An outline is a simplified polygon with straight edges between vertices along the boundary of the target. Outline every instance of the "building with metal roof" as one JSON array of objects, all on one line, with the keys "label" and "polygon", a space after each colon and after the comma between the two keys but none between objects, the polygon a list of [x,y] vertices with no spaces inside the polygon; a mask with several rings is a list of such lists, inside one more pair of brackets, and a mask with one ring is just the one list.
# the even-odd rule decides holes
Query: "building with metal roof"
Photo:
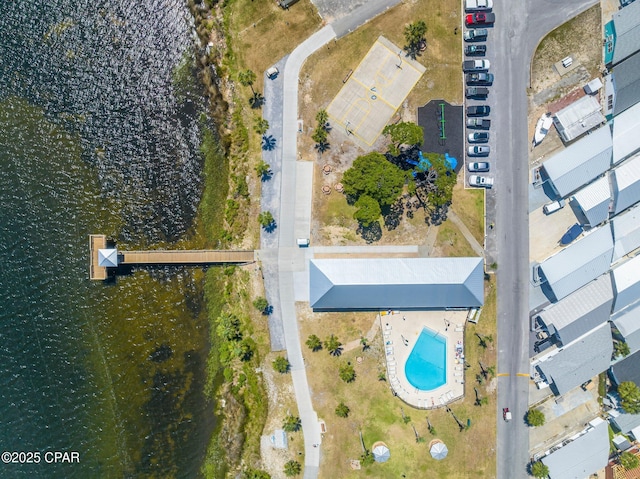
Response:
[{"label": "building with metal roof", "polygon": [[608,175],[605,175],[581,189],[574,195],[574,199],[579,206],[583,213],[589,226],[594,227],[608,219],[612,197]]},{"label": "building with metal roof", "polygon": [[640,53],[637,53],[614,67],[612,74],[615,91],[614,102],[614,115],[615,117],[636,104],[640,101]]},{"label": "building with metal roof", "polygon": [[539,313],[538,317],[546,327],[550,334],[555,334],[561,343],[566,345],[595,328],[608,321],[610,317],[612,305],[614,299],[613,288],[610,274],[604,274],[558,302],[551,305]]},{"label": "building with metal roof", "polygon": [[612,365],[609,371],[609,376],[615,384],[617,386],[624,382],[630,381],[640,385],[640,352],[628,356]]},{"label": "building with metal roof", "polygon": [[640,425],[640,414],[630,414],[621,409],[609,411],[609,421],[615,431],[620,432],[627,435],[632,434],[636,431]]},{"label": "building with metal roof", "polygon": [[611,26],[610,38],[605,38],[612,43],[611,53],[605,56],[607,65],[615,65],[623,61],[635,53],[640,49],[640,4],[635,2],[613,14],[611,23],[606,24]]},{"label": "building with metal roof", "polygon": [[484,302],[484,271],[482,258],[405,258],[355,259],[311,259],[309,267],[310,293],[310,306],[315,310],[365,310],[388,309],[432,309],[480,307]]},{"label": "building with metal roof", "polygon": [[561,348],[552,350],[547,354],[539,358],[534,365],[542,373],[555,395],[562,395],[575,388],[609,368],[613,349],[611,329],[608,323],[604,323],[587,334]]},{"label": "building with metal roof", "polygon": [[552,295],[549,299],[558,301],[575,291],[609,270],[613,254],[613,240],[609,224],[605,224],[586,235],[556,254],[548,258],[539,265],[539,269]]},{"label": "building with metal roof", "polygon": [[640,351],[640,303],[636,302],[635,304],[624,309],[612,317],[613,323],[620,333],[629,347],[630,352],[631,354]]},{"label": "building with metal roof", "polygon": [[118,267],[118,250],[114,248],[108,249],[98,249],[98,265],[102,267]]},{"label": "building with metal roof", "polygon": [[541,459],[544,464],[549,468],[549,478],[554,479],[585,479],[607,466],[609,454],[609,445],[608,424],[605,420],[596,421],[595,426],[590,426],[585,432]]},{"label": "building with metal roof", "polygon": [[612,170],[611,177],[614,193],[614,203],[613,208],[614,214],[618,214],[636,203],[640,200],[640,154],[631,158]]},{"label": "building with metal roof", "polygon": [[616,294],[612,312],[616,313],[634,303],[640,299],[640,255],[633,258],[620,264],[611,270],[611,274]]},{"label": "building with metal roof", "polygon": [[564,142],[569,142],[576,139],[605,122],[605,118],[601,111],[602,107],[595,97],[586,95],[556,113],[553,117],[553,121],[560,136]]},{"label": "building with metal roof", "polygon": [[639,102],[617,116],[613,120],[613,162],[616,164],[625,159],[640,151],[640,136],[638,133],[640,130],[640,104]]},{"label": "building with metal roof", "polygon": [[540,169],[542,179],[548,181],[559,197],[565,197],[603,174],[610,168],[612,155],[612,135],[609,127],[607,126],[598,129],[586,137],[562,150],[543,163]]},{"label": "building with metal roof", "polygon": [[617,262],[633,251],[640,247],[640,206],[635,206],[628,211],[622,214],[617,216],[610,222],[614,241],[614,246],[613,263]]}]

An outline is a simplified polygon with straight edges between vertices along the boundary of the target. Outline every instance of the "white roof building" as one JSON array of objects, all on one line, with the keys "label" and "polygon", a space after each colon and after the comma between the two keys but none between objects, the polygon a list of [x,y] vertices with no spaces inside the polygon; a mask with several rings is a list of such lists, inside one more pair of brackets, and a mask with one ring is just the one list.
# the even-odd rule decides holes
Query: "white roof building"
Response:
[{"label": "white roof building", "polygon": [[565,197],[605,173],[611,167],[612,149],[612,139],[610,127],[606,126],[596,130],[591,134],[561,151],[543,163],[540,171],[543,179],[548,179],[552,187],[560,197]]},{"label": "white roof building", "polygon": [[640,103],[638,103],[613,118],[613,162],[616,164],[640,150]]},{"label": "white roof building", "polygon": [[612,312],[616,313],[634,303],[640,299],[640,256],[635,257],[622,263],[613,269],[611,273],[616,292],[614,304]]},{"label": "white roof building", "polygon": [[640,206],[637,206],[624,213],[617,216],[610,222],[614,240],[614,247],[613,262],[616,262],[635,250],[640,247]]},{"label": "white roof building", "polygon": [[609,274],[604,274],[590,283],[543,310],[538,316],[545,325],[551,334],[556,334],[564,346],[609,320],[614,297],[611,278]]},{"label": "white roof building", "polygon": [[310,292],[310,306],[315,310],[365,310],[388,309],[428,309],[480,307],[484,302],[484,271],[482,258],[382,258],[380,259],[312,259],[309,266]]},{"label": "white roof building", "polygon": [[574,199],[578,204],[583,212],[590,226],[594,227],[608,219],[609,215],[611,200],[611,190],[608,175],[606,175],[593,182],[581,189],[574,195]]},{"label": "white roof building", "polygon": [[98,265],[102,267],[118,267],[118,249],[98,249]]},{"label": "white roof building", "polygon": [[541,272],[555,298],[549,298],[558,301],[575,291],[609,270],[613,254],[613,240],[609,224],[605,224],[571,244],[563,250],[543,261],[539,266]]},{"label": "white roof building", "polygon": [[634,2],[613,14],[612,18],[615,34],[615,44],[612,62],[613,65],[619,63],[635,53],[640,49],[640,4]]},{"label": "white roof building", "polygon": [[613,323],[623,337],[625,342],[629,346],[630,354],[633,354],[640,350],[640,303],[636,301],[636,303],[620,312],[612,317]]},{"label": "white roof building", "polygon": [[612,170],[611,176],[614,192],[614,214],[618,214],[636,203],[640,200],[640,154],[623,163],[619,166]]},{"label": "white roof building", "polygon": [[606,121],[601,111],[602,108],[599,102],[592,96],[587,96],[582,97],[556,113],[553,118],[557,130],[564,142],[569,142],[576,139]]}]

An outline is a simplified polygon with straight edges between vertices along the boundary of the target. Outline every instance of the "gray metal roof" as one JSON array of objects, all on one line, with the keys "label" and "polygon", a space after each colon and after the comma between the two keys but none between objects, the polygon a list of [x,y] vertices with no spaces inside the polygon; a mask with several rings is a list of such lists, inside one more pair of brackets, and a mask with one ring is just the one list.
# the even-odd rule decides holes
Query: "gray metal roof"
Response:
[{"label": "gray metal roof", "polygon": [[615,13],[612,17],[615,33],[615,43],[612,61],[613,65],[617,64],[636,52],[640,49],[640,4],[636,1]]},{"label": "gray metal roof", "polygon": [[540,319],[548,326],[553,325],[562,343],[566,345],[605,322],[609,320],[613,298],[613,289],[610,274],[605,274],[573,293],[567,296],[557,303],[551,305],[539,314]]},{"label": "gray metal roof", "polygon": [[564,197],[603,174],[611,166],[612,150],[612,138],[609,126],[604,126],[582,139],[564,149],[543,163],[542,167],[560,196]]},{"label": "gray metal roof", "polygon": [[592,474],[604,468],[608,464],[609,448],[608,423],[604,421],[584,434],[557,450],[542,458],[542,462],[549,468],[549,478],[554,479],[586,479]]},{"label": "gray metal roof", "polygon": [[612,270],[612,277],[616,292],[613,310],[614,313],[619,311],[634,303],[640,299],[640,255],[622,263]]},{"label": "gray metal roof", "polygon": [[640,350],[640,303],[638,303],[623,310],[612,318],[614,324],[623,336],[625,341],[629,345],[630,353],[632,354]]},{"label": "gray metal roof", "polygon": [[602,107],[594,97],[586,95],[556,113],[553,118],[556,128],[562,139],[566,142],[572,141],[576,139],[606,121],[601,111]]},{"label": "gray metal roof", "polygon": [[613,254],[613,240],[609,224],[605,224],[571,244],[563,250],[541,263],[540,267],[548,284],[555,296],[556,300],[560,300],[609,270]]},{"label": "gray metal roof", "polygon": [[424,309],[454,307],[480,307],[484,302],[484,271],[482,258],[383,258],[379,259],[310,259],[310,305],[315,310],[369,310],[395,308],[402,309]]},{"label": "gray metal roof", "polygon": [[558,352],[554,351],[541,359],[537,366],[543,373],[546,378],[555,388],[557,394],[562,395],[578,386],[609,368],[613,349],[610,324],[605,323],[595,329],[588,334],[562,348]]},{"label": "gray metal roof", "polygon": [[614,249],[613,262],[616,262],[639,247],[640,247],[640,206],[637,206],[624,213],[615,217],[611,222],[614,241]]},{"label": "gray metal roof", "polygon": [[617,116],[613,119],[613,162],[615,164],[637,152],[640,148],[640,136],[637,131],[640,131],[640,103],[636,104]]},{"label": "gray metal roof", "polygon": [[615,87],[614,110],[614,116],[617,116],[640,101],[640,54],[637,53],[616,66],[613,70],[612,74]]},{"label": "gray metal roof", "polygon": [[118,249],[98,249],[98,265],[102,267],[118,267]]},{"label": "gray metal roof", "polygon": [[590,226],[594,227],[608,219],[609,215],[609,208],[612,198],[608,175],[606,175],[591,183],[574,194],[575,198],[587,219]]},{"label": "gray metal roof", "polygon": [[640,201],[640,155],[637,155],[629,159],[613,170],[611,177],[614,189],[614,214],[618,214],[639,201]]},{"label": "gray metal roof", "polygon": [[611,415],[611,421],[616,428],[624,434],[627,434],[640,425],[640,414],[629,414],[625,412],[620,411],[620,414],[616,416]]},{"label": "gray metal roof", "polygon": [[619,386],[622,382],[631,381],[640,386],[640,353],[636,353],[628,356],[612,365],[611,368],[611,376],[615,384]]}]

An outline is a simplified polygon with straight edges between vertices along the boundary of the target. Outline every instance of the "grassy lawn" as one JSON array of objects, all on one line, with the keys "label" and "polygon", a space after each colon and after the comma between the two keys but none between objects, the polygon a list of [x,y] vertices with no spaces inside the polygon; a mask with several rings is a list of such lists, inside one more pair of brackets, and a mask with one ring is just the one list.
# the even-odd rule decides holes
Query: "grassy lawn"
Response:
[{"label": "grassy lawn", "polygon": [[457,226],[453,224],[449,219],[440,225],[438,231],[436,243],[436,247],[439,253],[438,256],[445,257],[470,257],[477,256],[476,254]]},{"label": "grassy lawn", "polygon": [[454,188],[451,210],[452,209],[467,227],[479,243],[483,245],[484,239],[484,192],[480,189],[476,188],[472,189],[465,189],[460,181]]},{"label": "grassy lawn", "polygon": [[[333,357],[323,350],[313,353],[303,343],[303,350],[314,407],[328,426],[322,446],[321,478],[359,478],[364,476],[380,478],[417,477],[442,478],[495,477],[495,437],[496,425],[495,380],[479,384],[473,380],[480,371],[479,360],[485,368],[496,365],[496,352],[493,342],[487,340],[487,349],[480,347],[475,333],[495,338],[496,330],[495,288],[493,279],[486,283],[486,303],[479,325],[467,325],[465,352],[469,367],[466,372],[466,385],[465,398],[451,405],[452,412],[464,423],[471,421],[470,428],[461,432],[455,420],[443,409],[424,411],[414,409],[393,396],[387,382],[379,379],[379,374],[385,370],[383,345],[379,331],[367,352],[359,348],[345,352],[339,357]],[[337,335],[343,344],[357,339],[370,328],[375,320],[375,313],[350,313],[346,314],[316,313],[299,309],[301,342],[305,342],[309,334],[317,334],[322,340],[332,333]],[[376,441],[383,440],[390,448],[391,458],[387,463],[368,466],[361,472],[350,469],[349,460],[359,458],[362,453],[359,435],[360,431],[368,448]],[[449,456],[440,462],[432,459],[429,453],[429,442],[435,438],[442,440],[449,449]],[[348,362],[354,365],[357,376],[355,382],[348,384],[339,379],[338,368]],[[350,409],[349,418],[338,418],[334,409],[342,400]],[[474,385],[478,388],[480,397],[487,397],[488,403],[479,407],[475,405]],[[435,430],[435,436],[428,433],[427,416]],[[412,425],[425,441],[417,442]],[[403,421],[403,414],[411,418],[408,424]],[[364,359],[357,363],[358,355]]]}]

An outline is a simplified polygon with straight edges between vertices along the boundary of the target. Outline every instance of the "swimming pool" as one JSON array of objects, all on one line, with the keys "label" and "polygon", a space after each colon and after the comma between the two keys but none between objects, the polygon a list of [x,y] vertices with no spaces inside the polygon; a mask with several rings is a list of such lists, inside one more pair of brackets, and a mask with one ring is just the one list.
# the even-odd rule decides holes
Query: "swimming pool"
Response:
[{"label": "swimming pool", "polygon": [[446,338],[434,331],[425,327],[422,331],[407,360],[405,367],[405,375],[410,384],[419,390],[428,391],[438,388],[446,383]]}]

